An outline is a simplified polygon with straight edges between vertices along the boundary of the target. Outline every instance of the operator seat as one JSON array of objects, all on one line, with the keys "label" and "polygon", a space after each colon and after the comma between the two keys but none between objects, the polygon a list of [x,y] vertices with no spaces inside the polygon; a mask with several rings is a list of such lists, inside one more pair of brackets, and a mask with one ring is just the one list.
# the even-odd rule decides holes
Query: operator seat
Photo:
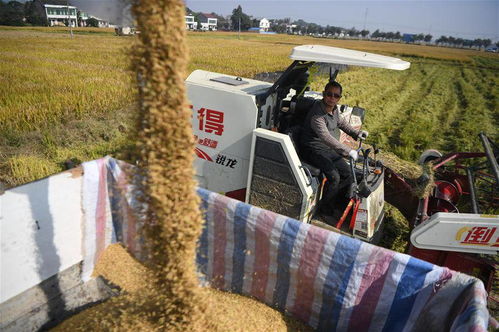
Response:
[{"label": "operator seat", "polygon": [[317,177],[321,176],[321,170],[318,168],[305,161],[301,155],[300,150],[300,138],[303,128],[299,125],[295,125],[295,126],[288,128],[285,132],[290,138],[303,166],[307,168],[310,172],[312,176]]},{"label": "operator seat", "polygon": [[321,198],[322,198],[326,178],[324,174],[320,169],[305,161],[300,152],[300,137],[302,133],[303,129],[300,125],[296,125],[287,129],[284,133],[290,137],[303,167],[309,171],[312,178],[310,184],[314,183],[313,187],[312,187],[315,193],[316,205],[312,212],[314,216],[317,210],[322,204]]}]

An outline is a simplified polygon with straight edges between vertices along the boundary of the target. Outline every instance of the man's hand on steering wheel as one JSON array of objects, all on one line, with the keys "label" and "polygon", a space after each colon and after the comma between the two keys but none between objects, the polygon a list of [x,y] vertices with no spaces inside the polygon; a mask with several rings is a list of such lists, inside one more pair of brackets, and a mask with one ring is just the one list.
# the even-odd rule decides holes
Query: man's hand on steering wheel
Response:
[{"label": "man's hand on steering wheel", "polygon": [[358,152],[356,150],[352,149],[349,153],[349,157],[351,157],[355,162],[358,158]]}]

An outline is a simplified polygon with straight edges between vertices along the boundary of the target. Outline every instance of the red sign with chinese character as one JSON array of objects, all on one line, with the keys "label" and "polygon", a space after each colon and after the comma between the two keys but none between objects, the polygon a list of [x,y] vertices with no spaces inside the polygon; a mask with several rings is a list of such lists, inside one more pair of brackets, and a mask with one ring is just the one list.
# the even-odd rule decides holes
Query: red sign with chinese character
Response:
[{"label": "red sign with chinese character", "polygon": [[205,108],[202,108],[197,111],[198,112],[199,130],[209,133],[212,133],[216,135],[221,136],[223,132],[224,128],[224,113],[220,111],[213,110]]},{"label": "red sign with chinese character", "polygon": [[497,228],[495,227],[482,227],[476,226],[468,230],[464,239],[461,243],[465,244],[478,245],[488,245]]}]

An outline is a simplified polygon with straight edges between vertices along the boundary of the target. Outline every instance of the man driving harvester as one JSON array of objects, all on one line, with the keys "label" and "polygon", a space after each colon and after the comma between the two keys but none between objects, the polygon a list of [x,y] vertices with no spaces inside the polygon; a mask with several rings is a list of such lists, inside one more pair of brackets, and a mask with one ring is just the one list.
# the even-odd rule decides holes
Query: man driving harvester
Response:
[{"label": "man driving harvester", "polygon": [[303,157],[309,162],[320,169],[325,175],[327,179],[327,183],[324,196],[321,202],[320,211],[328,215],[332,215],[343,210],[349,197],[347,197],[348,189],[353,181],[349,166],[343,157],[350,157],[355,161],[358,157],[358,152],[339,142],[340,136],[340,129],[356,140],[360,139],[364,140],[368,137],[368,132],[364,130],[357,130],[350,126],[345,120],[340,118],[337,104],[342,96],[342,87],[337,81],[330,81],[325,87],[323,93],[323,99],[315,102],[308,113],[303,127],[303,131],[301,137],[301,144]]}]

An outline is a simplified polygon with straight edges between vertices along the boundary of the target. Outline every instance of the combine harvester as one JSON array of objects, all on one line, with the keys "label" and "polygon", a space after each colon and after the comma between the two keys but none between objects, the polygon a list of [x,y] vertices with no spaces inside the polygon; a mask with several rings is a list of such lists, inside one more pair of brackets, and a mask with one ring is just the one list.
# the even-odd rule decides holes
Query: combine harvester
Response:
[{"label": "combine harvester", "polygon": [[[314,45],[294,47],[290,57],[295,60],[274,84],[199,70],[193,72],[187,79],[188,96],[193,108],[192,124],[197,143],[196,174],[201,187],[305,222],[325,225],[315,220],[319,217],[317,210],[325,180],[324,175],[300,156],[299,137],[306,113],[315,99],[322,98],[322,93],[308,91],[308,70],[317,63],[344,66],[361,66],[405,71],[411,63],[395,58],[357,51]],[[494,278],[495,262],[473,255],[463,255],[458,252],[495,255],[498,249],[499,216],[480,214],[476,184],[477,180],[485,181],[489,191],[481,200],[496,214],[499,177],[498,165],[499,149],[483,134],[479,134],[485,152],[465,153],[453,153],[443,157],[438,151],[430,150],[421,154],[420,163],[434,162],[436,188],[429,197],[420,199],[407,181],[388,166],[376,160],[377,149],[363,149],[358,163],[353,170],[358,183],[356,193],[359,203],[354,206],[349,222],[344,223],[347,211],[340,220],[329,220],[339,232],[376,244],[382,234],[383,208],[385,200],[400,210],[409,222],[412,229],[410,255],[478,277],[487,284],[489,291]],[[356,106],[339,105],[341,116],[356,129],[361,127],[367,110]],[[341,133],[340,141],[355,148],[354,143],[345,133]],[[458,204],[469,209],[469,213],[459,213]],[[330,80],[334,80],[340,70],[330,71]],[[429,182],[429,176],[423,174],[418,182]],[[463,160],[473,160],[477,166],[462,164]],[[374,160],[369,156],[374,152]],[[469,200],[471,207],[465,205]]]},{"label": "combine harvester", "polygon": [[[198,70],[193,72],[186,80],[188,96],[193,108],[193,129],[198,144],[196,151],[198,158],[195,163],[197,179],[202,187],[305,222],[311,222],[314,216],[321,197],[324,178],[319,169],[300,159],[299,146],[299,137],[306,113],[314,101],[322,98],[322,93],[308,91],[309,69],[317,63],[345,66],[352,65],[400,70],[409,69],[410,63],[394,58],[350,50],[313,45],[295,47],[291,55],[294,61],[274,84]],[[357,220],[347,232],[364,241],[372,241],[381,225],[383,217],[384,193],[384,169],[379,163],[363,163],[363,169],[356,169],[357,178],[364,194],[358,207]],[[339,105],[341,117],[357,130],[361,127],[366,111],[356,106]],[[340,141],[353,146],[354,142],[342,132]],[[340,70],[336,69],[330,76],[330,80],[334,80]],[[363,153],[367,162],[370,150]]]},{"label": "combine harvester", "polygon": [[[437,183],[438,193],[420,201],[401,177],[365,154],[364,170],[358,171],[359,210],[341,234],[311,225],[321,194],[323,178],[319,171],[301,160],[292,140],[299,134],[299,121],[308,106],[319,94],[306,91],[307,71],[315,62],[368,66],[402,70],[409,67],[409,63],[396,59],[367,53],[316,46],[302,46],[294,49],[291,56],[295,61],[274,84],[201,71],[194,71],[187,80],[188,94],[192,103],[194,133],[198,142],[196,167],[202,201],[206,222],[196,257],[201,280],[217,288],[253,297],[278,309],[289,313],[316,329],[324,331],[366,330],[417,331],[468,330],[485,331],[488,323],[485,288],[479,279],[357,240],[373,241],[382,221],[384,199],[395,202],[403,195],[409,207],[396,204],[406,216],[415,215],[418,223],[412,234],[413,244],[419,247],[443,245],[431,249],[474,252],[497,254],[495,226],[499,220],[499,216],[465,215],[442,209],[457,197],[449,194],[449,187]],[[7,331],[32,330],[51,327],[79,310],[117,294],[104,281],[91,278],[93,267],[100,254],[110,243],[122,242],[137,259],[141,258],[140,219],[134,212],[140,210],[132,184],[128,184],[126,175],[132,166],[110,158],[104,158],[53,176],[8,190],[0,194],[1,251],[0,262],[0,328]],[[342,114],[355,126],[360,127],[365,111],[358,107],[341,106]],[[423,161],[438,158],[435,168],[440,168],[446,160],[434,153],[425,153]],[[497,160],[490,145],[485,154],[497,173]],[[428,239],[428,231],[439,235],[438,239]],[[460,194],[466,194],[470,189],[462,184]],[[432,231],[445,224],[444,231]]]}]

